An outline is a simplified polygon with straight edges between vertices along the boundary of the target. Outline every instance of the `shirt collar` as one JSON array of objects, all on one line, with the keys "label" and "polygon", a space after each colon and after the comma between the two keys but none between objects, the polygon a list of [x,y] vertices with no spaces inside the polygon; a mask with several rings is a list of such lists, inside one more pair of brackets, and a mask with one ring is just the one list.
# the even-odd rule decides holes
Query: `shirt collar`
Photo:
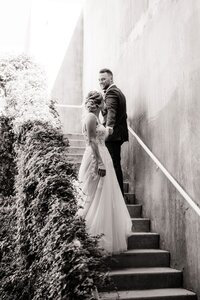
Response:
[{"label": "shirt collar", "polygon": [[111,87],[115,85],[114,83],[112,84],[105,90],[105,95]]},{"label": "shirt collar", "polygon": [[108,87],[106,91],[108,91],[111,87],[115,85],[114,83],[112,84]]}]

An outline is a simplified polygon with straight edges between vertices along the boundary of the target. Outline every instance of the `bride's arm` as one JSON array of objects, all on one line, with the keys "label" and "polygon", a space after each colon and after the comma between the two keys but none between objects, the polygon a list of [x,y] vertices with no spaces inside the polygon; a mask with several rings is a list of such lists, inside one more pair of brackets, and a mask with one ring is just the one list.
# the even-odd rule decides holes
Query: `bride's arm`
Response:
[{"label": "bride's arm", "polygon": [[98,165],[98,174],[103,177],[104,176],[106,175],[106,170],[99,152],[98,146],[96,142],[96,117],[92,114],[88,114],[88,116],[86,120],[86,127],[88,136],[88,140],[90,145],[92,149]]}]

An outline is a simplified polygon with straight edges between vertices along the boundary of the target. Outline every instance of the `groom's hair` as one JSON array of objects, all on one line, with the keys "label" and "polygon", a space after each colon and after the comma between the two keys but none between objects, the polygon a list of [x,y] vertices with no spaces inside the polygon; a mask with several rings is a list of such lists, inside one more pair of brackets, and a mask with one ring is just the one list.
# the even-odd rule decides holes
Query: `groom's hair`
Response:
[{"label": "groom's hair", "polygon": [[113,77],[113,74],[111,70],[106,68],[104,68],[100,70],[99,73],[107,73]]}]

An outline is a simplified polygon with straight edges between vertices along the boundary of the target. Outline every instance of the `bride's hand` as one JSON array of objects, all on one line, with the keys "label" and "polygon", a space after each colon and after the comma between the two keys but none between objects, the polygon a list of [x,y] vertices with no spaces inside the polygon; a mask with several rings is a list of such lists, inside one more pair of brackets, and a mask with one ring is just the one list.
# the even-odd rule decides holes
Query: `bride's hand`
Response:
[{"label": "bride's hand", "polygon": [[108,135],[112,135],[113,133],[113,128],[109,126],[106,127],[108,134]]},{"label": "bride's hand", "polygon": [[106,170],[103,162],[99,162],[98,165],[98,174],[100,177],[104,177],[106,174]]}]

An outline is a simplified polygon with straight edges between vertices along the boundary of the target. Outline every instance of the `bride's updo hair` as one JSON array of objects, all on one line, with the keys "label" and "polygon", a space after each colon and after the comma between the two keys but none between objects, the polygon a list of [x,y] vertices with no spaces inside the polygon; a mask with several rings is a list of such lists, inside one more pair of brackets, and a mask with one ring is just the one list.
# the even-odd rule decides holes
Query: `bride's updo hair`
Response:
[{"label": "bride's updo hair", "polygon": [[90,112],[92,112],[96,111],[101,104],[102,104],[103,98],[102,94],[100,92],[96,91],[90,91],[87,96],[85,101],[85,105],[86,109]]}]

